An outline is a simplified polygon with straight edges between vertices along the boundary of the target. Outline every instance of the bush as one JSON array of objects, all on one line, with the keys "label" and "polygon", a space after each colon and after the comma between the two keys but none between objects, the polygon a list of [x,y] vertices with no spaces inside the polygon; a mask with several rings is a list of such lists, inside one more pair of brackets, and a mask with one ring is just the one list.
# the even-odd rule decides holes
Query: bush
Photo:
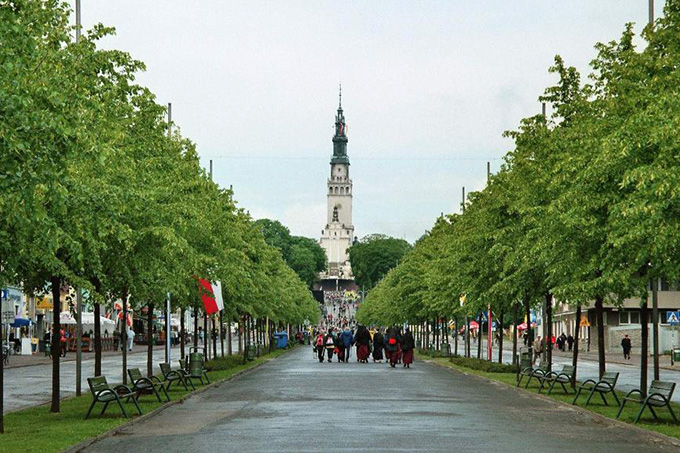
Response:
[{"label": "bush", "polygon": [[209,371],[220,371],[230,369],[238,366],[243,364],[243,355],[232,355],[227,357],[210,360],[205,363],[205,368]]},{"label": "bush", "polygon": [[498,363],[475,358],[468,358],[460,356],[453,356],[450,360],[453,364],[467,368],[490,373],[517,373],[517,368],[515,365]]}]

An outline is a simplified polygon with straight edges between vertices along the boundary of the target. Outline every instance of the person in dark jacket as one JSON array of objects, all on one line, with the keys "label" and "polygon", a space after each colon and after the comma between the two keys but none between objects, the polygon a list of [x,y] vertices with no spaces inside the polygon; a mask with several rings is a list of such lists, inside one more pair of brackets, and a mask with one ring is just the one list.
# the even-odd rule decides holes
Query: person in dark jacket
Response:
[{"label": "person in dark jacket", "polygon": [[631,340],[630,339],[628,335],[625,335],[621,342],[622,350],[623,348],[624,359],[630,360],[630,352],[632,348]]},{"label": "person in dark jacket", "polygon": [[389,362],[391,367],[395,367],[399,361],[401,357],[401,352],[400,347],[401,335],[400,330],[397,326],[393,326],[388,329],[386,337],[387,337],[386,345],[385,347],[389,354]]},{"label": "person in dark jacket", "polygon": [[412,334],[408,328],[407,328],[404,334],[401,339],[401,348],[402,354],[403,366],[410,369],[410,365],[413,361],[415,342]]},{"label": "person in dark jacket", "polygon": [[342,333],[339,337],[339,349],[344,347],[344,362],[348,362],[350,355],[351,347],[354,341],[354,338],[351,331],[350,331],[349,327],[345,327]]},{"label": "person in dark jacket", "polygon": [[385,346],[385,342],[383,334],[381,332],[380,328],[377,328],[375,333],[373,337],[373,351],[372,355],[374,360],[372,361],[382,363],[383,357],[383,350]]},{"label": "person in dark jacket", "polygon": [[354,338],[356,344],[357,352],[357,358],[359,362],[363,363],[367,363],[370,352],[369,351],[369,347],[371,340],[370,334],[365,326],[360,325],[357,329],[357,332]]}]

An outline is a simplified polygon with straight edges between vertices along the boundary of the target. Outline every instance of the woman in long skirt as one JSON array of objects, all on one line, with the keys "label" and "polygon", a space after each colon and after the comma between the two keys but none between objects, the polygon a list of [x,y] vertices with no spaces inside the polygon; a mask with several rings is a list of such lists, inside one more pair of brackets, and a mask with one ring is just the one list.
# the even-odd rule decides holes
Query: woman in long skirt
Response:
[{"label": "woman in long skirt", "polygon": [[367,363],[369,356],[370,352],[369,345],[371,340],[370,335],[368,331],[365,326],[359,326],[356,334],[354,339],[355,339],[357,350],[357,359],[362,363]]},{"label": "woman in long skirt", "polygon": [[400,344],[401,337],[400,330],[397,326],[393,326],[387,330],[387,340],[385,348],[388,353],[390,366],[395,367],[401,357]]},{"label": "woman in long skirt", "polygon": [[376,362],[382,363],[383,357],[384,342],[384,338],[379,328],[377,328],[375,333],[373,337],[373,361]]},{"label": "woman in long skirt", "polygon": [[412,333],[407,328],[401,340],[402,356],[403,364],[405,368],[410,368],[410,364],[414,362],[413,361],[415,342]]}]

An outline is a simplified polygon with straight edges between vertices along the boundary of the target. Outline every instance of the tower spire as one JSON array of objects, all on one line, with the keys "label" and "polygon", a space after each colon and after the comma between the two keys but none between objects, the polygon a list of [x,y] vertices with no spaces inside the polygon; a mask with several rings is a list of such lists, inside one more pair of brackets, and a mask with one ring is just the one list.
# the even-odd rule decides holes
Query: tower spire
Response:
[{"label": "tower spire", "polygon": [[340,82],[339,87],[339,110],[342,110],[342,86]]}]

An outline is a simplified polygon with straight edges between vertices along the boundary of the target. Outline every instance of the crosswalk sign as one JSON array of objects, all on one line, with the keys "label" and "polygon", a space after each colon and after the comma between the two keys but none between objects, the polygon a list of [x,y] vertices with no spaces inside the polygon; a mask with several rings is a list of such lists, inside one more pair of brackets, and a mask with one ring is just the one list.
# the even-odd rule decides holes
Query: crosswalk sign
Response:
[{"label": "crosswalk sign", "polygon": [[680,323],[680,311],[668,311],[666,316],[666,320],[667,324],[674,325],[679,325]]}]

